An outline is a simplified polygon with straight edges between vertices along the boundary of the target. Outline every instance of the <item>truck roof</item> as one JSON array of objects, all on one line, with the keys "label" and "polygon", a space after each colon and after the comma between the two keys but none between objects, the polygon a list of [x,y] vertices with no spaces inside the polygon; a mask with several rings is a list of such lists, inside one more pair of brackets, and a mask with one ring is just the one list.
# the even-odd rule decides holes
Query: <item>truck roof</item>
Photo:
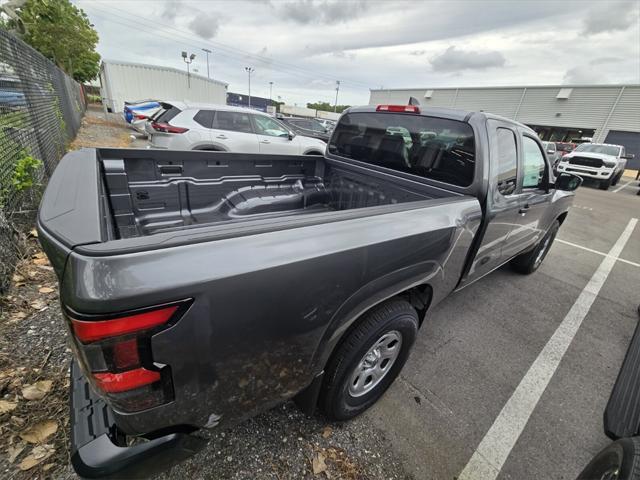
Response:
[{"label": "truck roof", "polygon": [[[467,122],[471,116],[480,116],[486,119],[494,119],[509,123],[524,128],[530,132],[535,133],[531,128],[521,123],[511,119],[483,111],[473,111],[442,107],[434,107],[419,105],[420,111],[419,115],[426,116],[434,116],[447,119]],[[367,105],[365,106],[350,107],[346,112],[376,112],[377,105]]]}]

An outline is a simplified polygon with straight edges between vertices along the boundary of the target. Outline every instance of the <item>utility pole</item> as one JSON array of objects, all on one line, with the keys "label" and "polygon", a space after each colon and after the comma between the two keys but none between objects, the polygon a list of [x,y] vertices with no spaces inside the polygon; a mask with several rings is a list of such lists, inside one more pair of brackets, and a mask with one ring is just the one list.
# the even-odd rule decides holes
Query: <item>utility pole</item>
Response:
[{"label": "utility pole", "polygon": [[212,51],[208,49],[202,48],[201,50],[205,52],[206,52],[206,56],[207,72],[207,78],[210,79],[209,59],[209,54],[213,53],[212,52]]},{"label": "utility pole", "polygon": [[245,70],[248,74],[248,106],[250,109],[251,105],[251,75],[255,70],[254,68],[250,67],[245,67]]},{"label": "utility pole", "polygon": [[336,94],[334,108],[334,113],[336,113],[337,112],[337,108],[338,96],[340,86],[340,82],[338,79],[336,82]]},{"label": "utility pole", "polygon": [[272,98],[272,91],[273,83],[275,82],[271,81],[269,82],[270,88],[270,94],[269,98],[270,104],[271,106]]},{"label": "utility pole", "polygon": [[192,53],[188,57],[188,55],[186,51],[182,51],[182,56],[183,60],[187,65],[187,73],[188,87],[190,90],[190,65],[196,56],[196,55]]}]

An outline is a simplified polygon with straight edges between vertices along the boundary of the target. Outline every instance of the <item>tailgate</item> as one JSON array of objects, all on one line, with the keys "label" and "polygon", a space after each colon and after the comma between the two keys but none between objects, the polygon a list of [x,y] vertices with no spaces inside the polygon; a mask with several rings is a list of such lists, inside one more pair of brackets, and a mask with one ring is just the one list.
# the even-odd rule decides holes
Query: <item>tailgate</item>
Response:
[{"label": "tailgate", "polygon": [[38,215],[38,228],[40,232],[40,241],[55,267],[59,272],[55,259],[61,256],[61,250],[70,250],[81,244],[98,243],[102,241],[102,223],[100,203],[102,199],[100,183],[100,170],[95,149],[82,149],[66,154],[61,160],[50,179],[42,198]]}]

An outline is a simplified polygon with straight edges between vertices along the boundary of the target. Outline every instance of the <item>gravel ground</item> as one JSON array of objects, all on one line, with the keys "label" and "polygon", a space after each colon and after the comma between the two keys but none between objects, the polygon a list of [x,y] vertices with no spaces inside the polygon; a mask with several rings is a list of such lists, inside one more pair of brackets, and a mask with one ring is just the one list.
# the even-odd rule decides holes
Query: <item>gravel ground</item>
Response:
[{"label": "gravel ground", "polygon": [[[56,277],[40,249],[34,231],[22,238],[28,249],[14,276],[11,289],[0,301],[0,477],[21,479],[56,478],[77,479],[69,465],[68,368],[70,357],[58,304]],[[290,401],[230,430],[202,432],[210,441],[204,451],[163,475],[163,480],[188,478],[247,479],[307,479],[318,478],[356,480],[363,479],[409,479],[389,440],[363,417],[347,423],[331,424],[318,415],[310,418],[301,413]],[[115,114],[105,119],[100,109],[90,109],[71,148],[98,146],[126,147],[132,145],[141,148],[145,142],[130,139],[132,132],[123,126]]]}]

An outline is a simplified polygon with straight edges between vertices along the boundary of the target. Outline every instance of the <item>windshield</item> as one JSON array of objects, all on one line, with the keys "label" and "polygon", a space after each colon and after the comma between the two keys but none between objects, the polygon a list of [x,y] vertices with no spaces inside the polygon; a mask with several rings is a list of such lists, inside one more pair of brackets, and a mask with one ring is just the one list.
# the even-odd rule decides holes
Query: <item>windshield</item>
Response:
[{"label": "windshield", "polygon": [[591,144],[579,144],[575,150],[577,152],[583,152],[603,154],[614,156],[618,155],[620,151],[620,147],[618,146],[607,145]]},{"label": "windshield", "polygon": [[344,114],[335,130],[328,147],[330,153],[372,164],[460,186],[469,186],[473,181],[475,169],[475,148],[473,132],[468,124],[453,120],[415,115],[388,113],[356,113]]}]

